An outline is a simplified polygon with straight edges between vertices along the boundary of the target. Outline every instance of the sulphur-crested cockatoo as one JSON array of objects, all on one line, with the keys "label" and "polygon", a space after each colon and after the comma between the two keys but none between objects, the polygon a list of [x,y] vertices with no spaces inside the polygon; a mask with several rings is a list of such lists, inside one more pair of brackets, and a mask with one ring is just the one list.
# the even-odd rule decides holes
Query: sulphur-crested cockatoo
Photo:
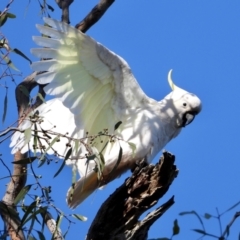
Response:
[{"label": "sulphur-crested cockatoo", "polygon": [[13,154],[19,149],[23,153],[30,149],[35,152],[39,151],[54,154],[61,158],[68,157],[67,164],[71,165],[79,171],[81,177],[68,192],[67,200],[70,207],[76,207],[95,190],[116,178],[125,171],[132,168],[137,160],[144,159],[149,163],[166,144],[180,133],[181,129],[193,121],[195,115],[201,111],[201,102],[197,96],[178,87],[171,81],[171,70],[168,75],[168,80],[172,90],[163,100],[157,101],[148,97],[143,91],[134,77],[126,61],[93,39],[67,24],[45,17],[44,22],[49,26],[36,25],[38,29],[44,36],[33,38],[35,42],[43,48],[32,49],[32,53],[43,60],[32,63],[32,69],[40,73],[35,80],[40,84],[45,84],[44,91],[54,97],[30,113],[22,122],[19,127],[22,132],[17,132],[13,135],[11,144]]}]

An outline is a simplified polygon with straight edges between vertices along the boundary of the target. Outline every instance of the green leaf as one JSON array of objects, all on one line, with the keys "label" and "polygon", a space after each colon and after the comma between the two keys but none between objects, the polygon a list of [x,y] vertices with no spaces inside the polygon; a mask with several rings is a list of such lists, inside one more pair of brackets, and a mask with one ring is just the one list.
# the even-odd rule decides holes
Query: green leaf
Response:
[{"label": "green leaf", "polygon": [[46,101],[43,97],[41,93],[38,93],[37,95],[41,100],[43,103],[46,103]]},{"label": "green leaf", "polygon": [[102,172],[105,166],[105,160],[103,155],[100,151],[99,155],[100,157],[100,171]]},{"label": "green leaf", "polygon": [[0,54],[0,57],[6,62],[9,67],[16,71],[20,72],[14,65],[11,60],[11,59],[6,56],[7,55]]},{"label": "green leaf", "polygon": [[130,142],[128,142],[129,145],[132,150],[132,158],[136,157],[135,156],[136,150],[136,145],[134,143]]},{"label": "green leaf", "polygon": [[24,138],[24,143],[27,144],[29,143],[32,136],[32,131],[31,127],[26,129],[25,128],[24,134],[25,140]]},{"label": "green leaf", "polygon": [[47,4],[48,9],[52,11],[53,13],[54,9],[51,5]]},{"label": "green leaf", "polygon": [[93,154],[89,156],[87,156],[87,162],[86,160],[87,163],[92,160],[95,160],[96,156],[97,155]]},{"label": "green leaf", "polygon": [[[32,230],[36,219],[36,217],[32,217],[28,232],[28,238],[30,233],[31,234],[32,234]],[[36,209],[35,207],[33,215],[36,216],[34,215],[36,211]],[[30,236],[33,237],[31,238],[35,240],[36,239],[37,240],[34,236]]]},{"label": "green leaf", "polygon": [[30,62],[31,65],[32,61],[23,53],[19,50],[20,49],[15,48],[11,51],[19,55],[25,59]]},{"label": "green leaf", "polygon": [[122,123],[122,121],[119,121],[119,122],[115,124],[114,129],[114,131],[117,130]]},{"label": "green leaf", "polygon": [[14,204],[17,205],[25,196],[29,191],[31,189],[32,185],[31,183],[31,185],[27,185],[23,187],[17,196],[14,201]]},{"label": "green leaf", "polygon": [[46,239],[42,232],[40,231],[36,231],[38,234],[39,239],[42,240],[46,240]]},{"label": "green leaf", "polygon": [[0,27],[4,25],[6,22],[8,17],[9,18],[16,18],[16,15],[15,15],[11,13],[3,13],[0,17]]},{"label": "green leaf", "polygon": [[64,167],[66,163],[66,159],[67,161],[68,159],[71,155],[72,151],[72,148],[70,148],[66,154],[66,155],[63,162],[57,172],[55,173],[54,178],[61,172]]},{"label": "green leaf", "polygon": [[213,216],[207,213],[205,213],[204,216],[204,218],[209,219]]},{"label": "green leaf", "polygon": [[58,216],[56,222],[56,227],[51,239],[52,240],[56,239],[55,238],[55,234],[58,230],[62,221],[63,217],[63,215],[61,214],[59,215]]},{"label": "green leaf", "polygon": [[198,229],[191,229],[196,232],[204,235],[205,236],[209,236],[213,238],[219,239],[219,237],[215,235],[208,233],[204,230]]},{"label": "green leaf", "polygon": [[3,13],[0,17],[0,27],[1,27],[5,24],[7,20],[7,16],[5,12],[4,15]]},{"label": "green leaf", "polygon": [[29,164],[33,162],[37,157],[35,155],[34,157],[30,157],[19,160],[15,162],[11,162],[14,164]]},{"label": "green leaf", "polygon": [[8,12],[7,14],[6,12],[7,17],[12,19],[17,17],[16,16],[16,15]]},{"label": "green leaf", "polygon": [[81,221],[87,221],[87,217],[77,214],[71,214],[71,216]]},{"label": "green leaf", "polygon": [[4,100],[4,109],[2,119],[2,123],[4,123],[6,117],[7,111],[8,100],[7,95],[8,91],[6,89],[6,92]]},{"label": "green leaf", "polygon": [[113,168],[109,174],[110,177],[111,175],[114,171],[115,171],[119,164],[122,158],[122,152],[123,154],[122,147],[120,146],[118,157],[118,159],[116,163]]},{"label": "green leaf", "polygon": [[204,230],[198,229],[192,229],[192,230],[201,234],[206,235],[206,232]]},{"label": "green leaf", "polygon": [[75,155],[77,155],[79,150],[79,140],[77,139],[78,140],[74,140],[74,147]]},{"label": "green leaf", "polygon": [[21,85],[17,87],[19,88],[18,89],[27,97],[31,96],[30,95],[30,94],[28,90],[25,86]]},{"label": "green leaf", "polygon": [[76,167],[72,167],[72,185],[74,185],[76,181],[77,174],[77,170]]},{"label": "green leaf", "polygon": [[[36,209],[36,203],[35,201],[33,202],[28,206],[27,207],[26,205],[27,209],[23,216],[21,220],[20,227],[18,228],[22,228],[27,221],[31,219],[32,217],[32,215],[31,215],[29,219],[28,216],[33,213],[32,212],[32,211],[35,207]],[[28,220],[27,219],[28,217]]]},{"label": "green leaf", "polygon": [[[45,214],[47,209],[47,207],[42,207],[40,208],[36,211],[33,212],[32,215],[31,215],[26,219],[25,220],[23,224],[24,225],[25,224],[30,220],[34,218],[37,218],[35,217],[39,214]],[[34,209],[33,207],[32,211]]]},{"label": "green leaf", "polygon": [[[48,147],[42,155],[39,161],[42,161],[45,157],[45,156],[48,151],[54,144],[56,142],[60,139],[60,136],[56,136],[51,142]],[[41,163],[39,166],[40,168]]]},{"label": "green leaf", "polygon": [[179,234],[180,230],[180,227],[179,227],[177,219],[174,220],[173,231],[172,235],[174,235],[172,236]]},{"label": "green leaf", "polygon": [[68,228],[64,234],[63,237],[63,239],[65,239],[67,235],[70,228]]},{"label": "green leaf", "polygon": [[230,232],[230,228],[227,224],[226,229],[227,236],[229,236]]},{"label": "green leaf", "polygon": [[63,218],[63,214],[59,214],[61,215],[58,215],[58,217],[56,221],[56,230],[59,228]]},{"label": "green leaf", "polygon": [[[34,152],[34,156],[36,156],[36,152],[38,145],[38,141],[37,130],[37,126],[35,122],[34,124],[34,136],[33,143],[34,141],[33,146]],[[39,165],[38,167],[40,167]]]}]

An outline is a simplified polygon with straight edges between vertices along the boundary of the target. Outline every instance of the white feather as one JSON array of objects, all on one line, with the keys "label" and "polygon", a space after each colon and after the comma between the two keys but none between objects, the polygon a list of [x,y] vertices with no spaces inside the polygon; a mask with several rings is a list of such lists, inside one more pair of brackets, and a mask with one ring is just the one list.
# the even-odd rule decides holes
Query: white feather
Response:
[{"label": "white feather", "polygon": [[[97,156],[101,150],[105,160],[105,166],[103,170],[103,175],[108,176],[107,181],[111,181],[125,171],[133,166],[136,161],[143,158],[150,162],[159,151],[174,137],[178,135],[184,123],[184,114],[190,111],[196,115],[201,109],[201,102],[196,96],[178,88],[165,97],[162,101],[158,102],[146,96],[134,77],[126,61],[88,36],[64,23],[48,18],[43,19],[50,26],[43,26],[37,25],[38,30],[43,34],[52,38],[34,37],[34,41],[43,48],[32,49],[32,53],[39,58],[52,58],[49,60],[32,63],[32,69],[36,71],[46,71],[36,76],[35,80],[40,84],[46,84],[44,91],[55,98],[37,108],[42,123],[32,124],[30,117],[34,115],[33,111],[18,128],[23,131],[31,128],[34,134],[34,128],[38,130],[52,130],[48,135],[52,139],[57,136],[61,137],[60,142],[56,142],[48,151],[49,154],[56,153],[63,158],[69,148],[69,141],[74,150],[67,163],[77,168],[82,178],[76,183],[74,191],[69,190],[68,202],[71,207],[75,207],[97,188],[103,185],[93,170],[95,166],[95,161],[91,160],[87,169],[85,154],[89,152],[86,146]],[[17,132],[13,135],[11,145],[13,154],[19,149],[23,152],[28,151],[28,145],[33,151],[33,137],[28,141],[29,129],[27,134]],[[104,129],[108,129],[108,133],[116,136],[118,140],[107,145],[103,152],[103,147],[109,140],[108,136],[96,137],[92,142],[85,136],[94,136]],[[123,151],[121,162],[114,172],[109,176],[117,161],[120,147]],[[38,133],[41,140],[47,145],[47,140],[43,133]],[[114,126],[119,120],[123,123],[114,133]],[[128,141],[136,145],[134,156]],[[82,139],[83,144],[79,144],[76,139]],[[36,151],[43,151],[40,146]],[[66,135],[74,139],[68,139]],[[182,105],[187,102],[188,106]]]}]

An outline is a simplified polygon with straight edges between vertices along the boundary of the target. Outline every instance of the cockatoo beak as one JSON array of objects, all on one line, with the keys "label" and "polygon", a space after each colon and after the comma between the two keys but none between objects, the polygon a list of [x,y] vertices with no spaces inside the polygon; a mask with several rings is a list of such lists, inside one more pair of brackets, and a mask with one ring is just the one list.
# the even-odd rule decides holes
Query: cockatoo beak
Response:
[{"label": "cockatoo beak", "polygon": [[195,112],[187,112],[185,115],[184,113],[182,125],[181,127],[184,127],[188,125],[194,120],[195,116],[197,113]]}]

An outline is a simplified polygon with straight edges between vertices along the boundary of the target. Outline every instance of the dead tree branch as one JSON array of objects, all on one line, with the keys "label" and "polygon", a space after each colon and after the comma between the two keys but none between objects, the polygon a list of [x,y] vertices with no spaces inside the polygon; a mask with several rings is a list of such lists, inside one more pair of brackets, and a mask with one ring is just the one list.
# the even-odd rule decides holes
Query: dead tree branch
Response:
[{"label": "dead tree branch", "polygon": [[174,200],[173,197],[170,199],[160,207],[150,213],[141,221],[139,221],[139,217],[146,211],[157,203],[160,198],[167,192],[171,184],[178,173],[176,166],[174,165],[175,157],[168,152],[164,152],[158,163],[155,165],[146,165],[143,159],[135,169],[131,177],[126,180],[124,184],[117,189],[103,204],[99,210],[88,232],[87,240],[93,240],[102,239],[109,240],[113,239],[120,240],[125,240],[146,239],[150,227],[164,212],[174,204]]}]

